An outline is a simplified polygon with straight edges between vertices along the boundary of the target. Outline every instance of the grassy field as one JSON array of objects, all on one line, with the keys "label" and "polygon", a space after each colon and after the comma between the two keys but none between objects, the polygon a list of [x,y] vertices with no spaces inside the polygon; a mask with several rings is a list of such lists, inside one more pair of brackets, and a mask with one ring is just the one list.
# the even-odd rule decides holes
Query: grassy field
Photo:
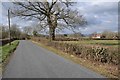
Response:
[{"label": "grassy field", "polygon": [[59,41],[62,42],[74,44],[79,44],[92,45],[97,45],[110,46],[118,46],[119,45],[119,41],[117,40],[83,40],[79,41]]},{"label": "grassy field", "polygon": [[17,46],[19,42],[18,40],[14,41],[10,44],[12,45],[7,44],[3,46],[0,47],[0,59],[2,63],[10,54]]}]

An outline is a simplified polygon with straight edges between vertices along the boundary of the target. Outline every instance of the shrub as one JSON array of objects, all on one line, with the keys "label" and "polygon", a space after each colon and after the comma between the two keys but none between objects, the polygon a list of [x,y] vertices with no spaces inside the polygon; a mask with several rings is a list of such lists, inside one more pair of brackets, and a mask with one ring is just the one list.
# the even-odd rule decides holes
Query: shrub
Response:
[{"label": "shrub", "polygon": [[118,65],[118,59],[117,61],[118,57],[118,52],[117,48],[111,49],[113,48],[108,47],[98,46],[88,46],[80,45],[65,43],[51,42],[49,42],[49,45],[53,46],[53,47],[63,51],[64,52],[78,56],[82,58],[89,59],[90,60],[97,61],[103,63],[111,63],[117,65]]}]

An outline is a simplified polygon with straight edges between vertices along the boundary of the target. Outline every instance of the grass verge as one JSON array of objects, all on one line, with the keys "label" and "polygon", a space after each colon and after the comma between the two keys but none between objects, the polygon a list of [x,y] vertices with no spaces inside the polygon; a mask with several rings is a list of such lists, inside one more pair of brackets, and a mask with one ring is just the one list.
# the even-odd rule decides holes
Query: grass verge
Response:
[{"label": "grass verge", "polygon": [[7,44],[3,46],[0,46],[0,62],[1,60],[0,65],[0,71],[2,72],[4,70],[5,66],[7,63],[11,54],[13,53],[11,52],[15,52],[14,51],[18,45],[19,43],[19,41],[17,40],[15,41],[14,41],[10,44],[12,45]]},{"label": "grass verge", "polygon": [[18,40],[14,41],[13,41],[10,46],[9,44],[8,44],[4,46],[2,46],[2,62],[4,62],[7,57],[10,56],[10,55],[16,48],[19,42]]},{"label": "grass verge", "polygon": [[[117,78],[117,76],[110,73],[112,72],[107,69],[109,66],[110,65],[100,64],[95,64],[89,60],[81,58],[79,58],[73,55],[71,55],[67,53],[65,53],[61,51],[50,46],[47,46],[42,43],[37,43],[39,42],[31,41],[34,43],[38,45],[51,51],[59,55],[72,61],[78,64],[83,65],[83,66],[93,70],[94,71],[101,74],[102,75],[103,75],[109,78]],[[117,68],[116,69],[117,71]]]}]

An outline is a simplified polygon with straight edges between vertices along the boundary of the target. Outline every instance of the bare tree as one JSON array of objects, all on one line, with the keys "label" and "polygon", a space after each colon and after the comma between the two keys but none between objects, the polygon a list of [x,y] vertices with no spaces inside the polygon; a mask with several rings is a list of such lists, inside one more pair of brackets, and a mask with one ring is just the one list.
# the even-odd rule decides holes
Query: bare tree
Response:
[{"label": "bare tree", "polygon": [[31,26],[27,26],[23,27],[23,33],[25,33],[27,35],[32,35],[33,29]]},{"label": "bare tree", "polygon": [[14,24],[12,26],[11,24],[10,32],[11,38],[15,38],[19,39],[21,34],[21,30],[20,30],[18,25]]},{"label": "bare tree", "polygon": [[118,32],[106,31],[102,32],[102,35],[105,36],[106,39],[118,39]]},{"label": "bare tree", "polygon": [[3,39],[8,38],[8,31],[7,26],[3,25],[0,25],[0,39]]},{"label": "bare tree", "polygon": [[[21,33],[21,30],[20,30],[18,25],[14,24],[12,25],[11,26],[10,30],[11,38],[19,38]],[[0,25],[0,39],[10,38],[9,37],[9,31],[8,26],[2,25]]]},{"label": "bare tree", "polygon": [[[65,28],[70,28],[74,30],[75,28],[80,27],[82,27],[80,26],[86,24],[86,21],[82,15],[80,15],[80,13],[76,10],[72,9],[73,4],[76,4],[72,2],[67,1],[69,0],[64,0],[64,2],[61,0],[52,0],[52,2],[49,2],[46,0],[43,2],[30,2],[30,0],[26,0],[25,2],[14,2],[15,6],[15,9],[14,7],[13,12],[14,16],[18,16],[24,18],[22,19],[27,19],[32,20],[30,19],[36,20],[36,19],[40,21],[41,22],[47,23],[46,24],[46,25],[41,27],[45,27],[48,26],[49,28],[49,30],[50,40],[54,40],[55,38],[55,29],[58,28],[64,27]],[[62,24],[62,26],[59,26],[59,24]]]}]

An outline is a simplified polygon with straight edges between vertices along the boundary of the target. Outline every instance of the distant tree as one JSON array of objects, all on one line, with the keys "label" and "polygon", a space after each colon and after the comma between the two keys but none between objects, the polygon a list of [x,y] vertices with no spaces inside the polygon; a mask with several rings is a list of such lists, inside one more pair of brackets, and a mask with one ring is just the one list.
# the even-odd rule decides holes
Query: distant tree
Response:
[{"label": "distant tree", "polygon": [[106,39],[117,39],[118,37],[118,33],[117,32],[105,31],[102,33],[103,37],[104,35]]},{"label": "distant tree", "polygon": [[69,35],[65,34],[64,33],[64,37],[67,37]]},{"label": "distant tree", "polygon": [[70,34],[67,36],[74,38],[80,38],[85,36],[81,33],[79,32],[77,33]]},{"label": "distant tree", "polygon": [[38,32],[35,30],[34,29],[33,34],[34,36],[38,36]]},{"label": "distant tree", "polygon": [[27,35],[32,35],[33,31],[33,28],[29,26],[25,26],[24,28],[23,26],[23,33],[25,33]]},{"label": "distant tree", "polygon": [[12,38],[20,38],[21,32],[21,30],[20,30],[18,25],[14,24],[12,26],[11,24],[10,30],[10,34]]},{"label": "distant tree", "polygon": [[8,31],[7,26],[1,25],[0,26],[0,39],[4,39],[10,37],[8,35]]},{"label": "distant tree", "polygon": [[[54,40],[55,38],[55,32],[56,28],[60,27],[60,28],[62,27],[67,28],[71,28],[73,31],[75,28],[82,27],[80,26],[86,24],[86,20],[84,18],[78,11],[71,8],[75,3],[71,2],[67,0],[61,1],[63,0],[52,0],[52,2],[47,2],[50,0],[42,0],[45,2],[30,2],[30,0],[25,0],[25,2],[14,2],[15,6],[15,7],[16,8],[12,9],[14,16],[17,16],[31,20],[31,19],[36,20],[36,19],[41,22],[44,22],[45,24],[45,25],[41,27],[49,27],[49,30],[50,40]],[[62,26],[57,26],[60,24],[62,24]]]},{"label": "distant tree", "polygon": [[27,37],[27,35],[26,34],[22,32],[19,39],[26,39]]},{"label": "distant tree", "polygon": [[90,35],[93,36],[97,34],[97,32],[94,32]]}]

